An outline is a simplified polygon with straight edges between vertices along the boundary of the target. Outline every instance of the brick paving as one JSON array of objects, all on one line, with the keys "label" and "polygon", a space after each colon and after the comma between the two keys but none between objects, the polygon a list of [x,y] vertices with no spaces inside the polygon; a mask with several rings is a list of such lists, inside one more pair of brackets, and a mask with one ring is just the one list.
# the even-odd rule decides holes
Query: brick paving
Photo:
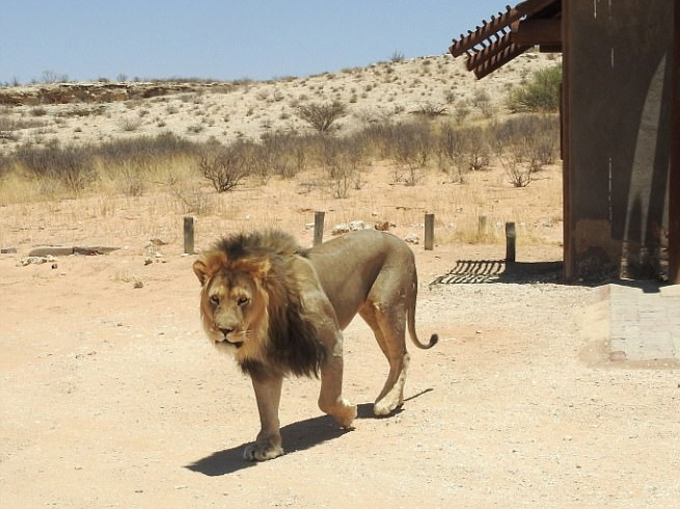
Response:
[{"label": "brick paving", "polygon": [[641,361],[671,359],[680,360],[680,285],[662,286],[653,282],[633,282],[629,284],[623,283],[609,285],[610,323],[610,352],[624,352],[626,360]]}]

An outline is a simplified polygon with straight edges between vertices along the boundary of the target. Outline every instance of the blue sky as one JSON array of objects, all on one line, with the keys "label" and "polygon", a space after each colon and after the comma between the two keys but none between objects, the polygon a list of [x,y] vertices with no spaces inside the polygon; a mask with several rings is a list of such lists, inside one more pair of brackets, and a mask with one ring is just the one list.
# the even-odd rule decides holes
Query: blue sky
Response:
[{"label": "blue sky", "polygon": [[42,81],[47,72],[76,81],[125,76],[129,79],[182,77],[227,80],[246,78],[258,80],[332,72],[388,60],[397,53],[409,58],[445,53],[453,38],[505,8],[506,2],[495,0],[342,0],[331,2],[304,0],[277,1],[253,0],[9,0],[3,3],[0,19],[0,83]]}]

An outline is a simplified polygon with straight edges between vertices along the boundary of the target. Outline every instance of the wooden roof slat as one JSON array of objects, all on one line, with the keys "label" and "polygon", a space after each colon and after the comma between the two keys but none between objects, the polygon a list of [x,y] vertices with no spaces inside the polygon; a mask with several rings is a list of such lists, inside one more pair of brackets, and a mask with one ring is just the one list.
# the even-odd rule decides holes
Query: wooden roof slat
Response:
[{"label": "wooden roof slat", "polygon": [[475,31],[469,31],[467,36],[461,35],[458,41],[454,40],[452,46],[448,49],[455,58],[470,50],[491,36],[491,34],[495,33],[507,26],[513,21],[520,18],[521,14],[510,6],[506,6],[506,13],[499,13],[498,17],[492,17],[491,23],[484,23],[481,27],[477,26]]},{"label": "wooden roof slat", "polygon": [[499,38],[488,46],[470,55],[467,60],[466,66],[469,71],[473,71],[477,67],[495,55],[503,51],[513,43],[511,39],[507,34],[504,36]]},{"label": "wooden roof slat", "polygon": [[[482,26],[468,32],[467,36],[461,35],[459,40],[454,40],[449,50],[455,58],[466,53],[467,57],[466,67],[475,73],[478,79],[489,74],[528,49],[533,45],[520,38],[515,41],[520,23],[538,14],[540,18],[559,16],[561,0],[525,0],[514,7],[506,6],[506,13],[499,13],[497,17],[492,16],[490,22],[483,20]],[[553,43],[558,41],[549,41]]]},{"label": "wooden roof slat", "polygon": [[474,31],[469,31],[467,36],[461,34],[459,41],[454,40],[452,45],[449,49],[453,56],[456,57],[461,55],[491,36],[491,34],[496,33],[521,18],[527,16],[531,16],[539,12],[554,3],[557,0],[525,0],[512,9],[508,4],[505,13],[498,13],[498,17],[492,16],[490,22],[483,21],[482,26],[477,26]]},{"label": "wooden roof slat", "polygon": [[495,54],[476,67],[473,71],[476,77],[480,79],[486,76],[504,65],[510,61],[528,50],[532,46],[519,46],[515,44],[511,44],[500,52]]}]

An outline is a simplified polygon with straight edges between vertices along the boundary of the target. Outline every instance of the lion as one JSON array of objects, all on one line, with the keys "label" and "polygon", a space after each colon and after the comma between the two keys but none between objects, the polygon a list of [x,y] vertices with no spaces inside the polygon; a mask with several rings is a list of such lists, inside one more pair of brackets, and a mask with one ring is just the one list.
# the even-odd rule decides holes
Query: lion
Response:
[{"label": "lion", "polygon": [[420,343],[415,330],[417,279],[414,255],[409,246],[392,234],[371,230],[353,232],[309,249],[303,248],[289,235],[277,230],[243,233],[223,238],[194,262],[193,270],[201,284],[200,312],[205,332],[215,347],[232,355],[243,372],[251,377],[262,427],[254,442],[244,449],[244,459],[262,461],[283,455],[278,412],[283,380],[287,375],[321,377],[321,385],[318,403],[320,409],[335,418],[342,427],[351,430],[358,408],[342,396],[343,363],[343,331],[358,312],[371,328],[389,364],[388,377],[374,404],[374,415],[384,417],[403,405],[403,391],[409,359],[405,342],[405,327],[417,348],[429,349],[437,343],[438,335],[433,333],[428,344]]}]

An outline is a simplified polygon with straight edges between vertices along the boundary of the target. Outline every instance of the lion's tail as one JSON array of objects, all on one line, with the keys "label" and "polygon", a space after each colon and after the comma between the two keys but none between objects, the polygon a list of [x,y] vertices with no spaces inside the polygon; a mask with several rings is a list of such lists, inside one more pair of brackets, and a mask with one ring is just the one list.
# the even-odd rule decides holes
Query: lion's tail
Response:
[{"label": "lion's tail", "polygon": [[409,334],[414,345],[421,349],[429,349],[436,345],[439,339],[439,335],[435,333],[431,335],[428,345],[420,341],[416,333],[415,326],[416,299],[418,283],[415,280],[411,300],[408,304],[407,311],[408,309],[407,322]]}]

